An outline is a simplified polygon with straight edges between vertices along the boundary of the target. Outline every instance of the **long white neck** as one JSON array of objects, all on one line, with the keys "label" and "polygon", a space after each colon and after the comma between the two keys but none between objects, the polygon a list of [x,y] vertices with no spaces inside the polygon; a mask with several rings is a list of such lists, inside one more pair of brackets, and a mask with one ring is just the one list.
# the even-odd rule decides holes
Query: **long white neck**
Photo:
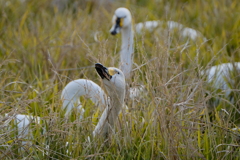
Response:
[{"label": "long white neck", "polygon": [[80,96],[84,96],[91,99],[95,105],[97,105],[101,107],[102,110],[104,105],[105,107],[107,104],[106,96],[104,90],[103,92],[102,88],[92,81],[90,80],[83,79],[80,79],[69,82],[67,85],[63,90],[62,92],[61,99],[63,100],[63,104],[62,108],[67,110],[66,111],[65,117],[66,115],[67,117],[75,106],[81,114],[80,116],[80,120],[82,118],[84,111],[84,110],[82,107],[80,100],[79,101]]},{"label": "long white neck", "polygon": [[115,123],[122,108],[124,103],[125,91],[124,89],[124,93],[117,94],[119,93],[116,90],[114,93],[110,94],[110,100],[107,107],[105,109],[94,131],[93,130],[93,135],[95,136],[100,134],[104,136],[105,137],[108,135],[109,129],[113,128]]},{"label": "long white neck", "polygon": [[121,58],[120,64],[120,68],[123,72],[125,76],[126,79],[128,79],[130,78],[130,74],[132,69],[133,58],[134,46],[133,47],[134,41],[134,35],[133,30],[131,25],[128,26],[121,29],[122,39],[122,43],[120,55],[121,54],[120,60]]}]

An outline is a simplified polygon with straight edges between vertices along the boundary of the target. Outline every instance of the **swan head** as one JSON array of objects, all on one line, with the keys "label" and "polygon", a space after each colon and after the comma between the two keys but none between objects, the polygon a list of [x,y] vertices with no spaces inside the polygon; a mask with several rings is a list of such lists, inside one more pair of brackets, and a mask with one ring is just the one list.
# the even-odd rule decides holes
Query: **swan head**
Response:
[{"label": "swan head", "polygon": [[117,93],[119,97],[119,95],[120,95],[124,97],[125,95],[125,77],[123,73],[120,69],[112,67],[107,68],[102,65],[103,64],[97,63],[95,64],[95,68],[99,75],[102,79],[105,87],[109,95],[111,95]]},{"label": "swan head", "polygon": [[121,29],[122,28],[126,28],[130,26],[131,28],[131,22],[132,20],[130,11],[126,8],[118,8],[115,12],[114,17],[113,15],[112,21],[113,25],[111,29],[110,28],[110,33],[113,35],[115,35],[119,33]]}]

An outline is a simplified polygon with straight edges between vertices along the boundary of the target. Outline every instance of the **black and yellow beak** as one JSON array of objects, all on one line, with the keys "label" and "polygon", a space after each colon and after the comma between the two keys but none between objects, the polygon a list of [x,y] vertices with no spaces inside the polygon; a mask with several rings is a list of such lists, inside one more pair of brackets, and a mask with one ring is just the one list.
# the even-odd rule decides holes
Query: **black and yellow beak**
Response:
[{"label": "black and yellow beak", "polygon": [[115,73],[115,71],[111,69],[109,69],[105,67],[101,64],[100,63],[96,63],[95,66],[95,68],[101,78],[104,79],[104,78],[108,80],[109,81],[110,81],[112,77]]},{"label": "black and yellow beak", "polygon": [[112,31],[110,31],[112,35],[117,35],[115,34],[119,33],[120,28],[123,26],[123,18],[118,18],[120,17],[116,18],[116,20],[115,24],[111,30]]}]

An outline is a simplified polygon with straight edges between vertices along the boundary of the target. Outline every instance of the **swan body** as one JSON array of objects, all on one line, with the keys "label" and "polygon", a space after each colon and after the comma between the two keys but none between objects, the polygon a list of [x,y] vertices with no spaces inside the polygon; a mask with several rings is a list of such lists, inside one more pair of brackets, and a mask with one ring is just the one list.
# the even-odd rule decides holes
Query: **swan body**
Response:
[{"label": "swan body", "polygon": [[[26,141],[26,139],[30,140],[33,139],[33,135],[30,133],[32,133],[31,128],[31,123],[40,124],[40,117],[36,116],[30,116],[21,114],[11,115],[5,114],[5,119],[7,119],[5,123],[5,126],[9,126],[9,123],[12,121],[14,121],[14,126],[16,126],[16,135],[19,140],[20,138],[23,147],[27,144],[31,144],[31,141]],[[21,149],[23,149],[22,147]]]},{"label": "swan body", "polygon": [[5,118],[8,119],[7,123],[8,123],[13,120],[14,120],[14,122],[17,126],[18,137],[20,138],[24,138],[24,137],[28,136],[29,130],[29,126],[32,122],[35,123],[40,123],[40,117],[36,116],[32,116],[20,114],[13,115],[11,116],[7,114],[5,114]]},{"label": "swan body", "polygon": [[117,119],[118,115],[123,107],[124,103],[125,93],[125,77],[122,71],[119,69],[112,67],[107,68],[102,65],[97,63],[95,67],[98,73],[102,79],[104,86],[106,89],[110,100],[103,113],[94,131],[93,132],[93,136],[100,135],[104,136],[105,137],[108,135],[109,131],[110,128],[111,130],[114,126],[114,124]]},{"label": "swan body", "polygon": [[146,90],[144,85],[138,85],[140,86],[132,87],[129,89],[129,97],[132,99],[134,99],[141,96],[142,94],[143,96],[143,94]]},{"label": "swan body", "polygon": [[205,71],[202,71],[201,73],[202,75],[206,74],[207,76],[207,81],[208,83],[212,83],[215,88],[219,89],[226,90],[226,95],[227,97],[230,93],[230,89],[228,85],[228,82],[234,82],[234,79],[231,79],[231,72],[235,69],[240,71],[240,62],[236,62],[234,63],[225,63],[214,66],[213,66]]},{"label": "swan body", "polygon": [[[208,40],[198,31],[194,29],[186,27],[183,25],[177,22],[171,21],[166,21],[167,31],[173,31],[178,30],[179,35],[185,38],[188,38],[194,41],[198,39],[199,38],[203,38],[204,41]],[[164,23],[165,22],[157,20],[159,21],[147,21],[142,23],[142,22],[135,25],[135,29],[136,33],[141,34],[143,30],[153,31],[154,30],[158,28],[163,29],[164,27]]]},{"label": "swan body", "polygon": [[85,79],[77,79],[79,80],[75,80],[68,83],[63,90],[61,95],[61,99],[63,100],[63,102],[62,108],[67,110],[66,111],[65,115],[68,116],[74,107],[76,106],[78,110],[80,113],[80,119],[84,118],[83,117],[84,110],[79,99],[81,95],[91,99],[92,100],[94,104],[100,106],[103,110],[103,106],[106,106],[106,97],[105,93],[100,86],[93,82],[93,81]]},{"label": "swan body", "polygon": [[36,116],[32,116],[26,115],[18,114],[15,116],[15,120],[17,125],[19,138],[22,138],[27,137],[29,132],[30,128],[29,128],[31,123],[33,122],[36,123],[40,123],[40,117]]}]

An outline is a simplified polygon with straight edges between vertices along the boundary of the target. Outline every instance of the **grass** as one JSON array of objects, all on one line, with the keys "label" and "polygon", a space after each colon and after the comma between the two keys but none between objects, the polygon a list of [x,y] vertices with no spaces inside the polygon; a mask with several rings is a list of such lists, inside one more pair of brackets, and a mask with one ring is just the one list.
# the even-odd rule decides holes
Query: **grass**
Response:
[{"label": "grass", "polygon": [[[121,159],[239,159],[240,145],[239,140],[240,132],[230,129],[239,127],[239,84],[230,84],[233,90],[231,94],[235,96],[236,102],[231,103],[229,99],[223,96],[223,91],[214,89],[211,85],[206,83],[204,77],[199,76],[201,70],[220,63],[240,61],[239,38],[240,12],[240,6],[237,0],[192,1],[194,0],[168,1],[140,0],[115,2],[103,7],[94,1],[70,1],[67,8],[60,10],[52,6],[50,1],[45,0],[37,1],[25,1],[13,0],[0,2],[0,56],[1,92],[0,155],[1,159]],[[100,84],[102,84],[93,67],[83,68],[99,62],[107,66],[118,66],[121,36],[113,37],[109,33],[111,19],[115,9],[121,6],[130,8],[135,23],[150,20],[173,20],[200,31],[209,40],[204,43],[200,40],[196,42],[191,42],[187,48],[183,49],[184,39],[174,34],[162,35],[157,32],[151,33],[147,32],[141,35],[135,35],[135,43],[134,62],[138,65],[146,64],[133,72],[132,85],[144,84],[148,94],[134,100],[126,99],[129,110],[122,113],[116,126],[116,133],[110,135],[110,140],[106,142],[102,139],[93,139],[91,134],[94,128],[96,116],[97,109],[91,101],[81,98],[86,111],[84,120],[78,122],[78,115],[74,112],[66,122],[61,106],[60,94],[64,86],[73,79],[86,78]],[[10,117],[4,119],[6,112],[10,115],[19,114],[27,114],[41,117],[41,122],[31,124],[32,137],[28,141],[16,136],[16,125]],[[65,71],[67,68],[82,68],[78,70]],[[29,145],[21,146],[23,140],[28,142]],[[214,98],[220,101],[213,107]],[[98,41],[93,39],[97,35]]]}]

